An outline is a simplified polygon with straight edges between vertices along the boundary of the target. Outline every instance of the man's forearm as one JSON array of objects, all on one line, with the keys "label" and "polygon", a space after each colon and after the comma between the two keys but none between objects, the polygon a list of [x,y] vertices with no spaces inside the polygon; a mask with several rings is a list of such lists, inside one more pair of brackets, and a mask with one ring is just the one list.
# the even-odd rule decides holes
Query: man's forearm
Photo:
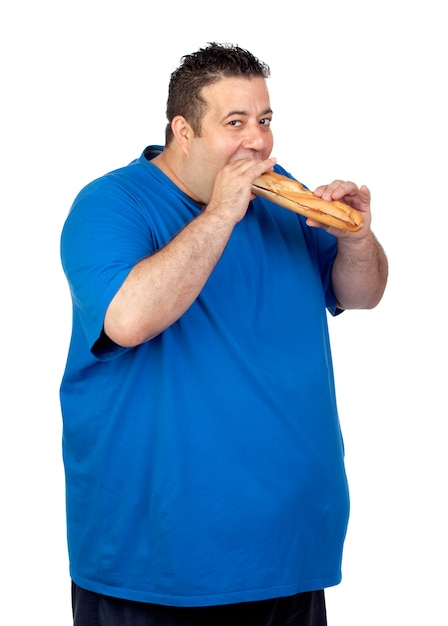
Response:
[{"label": "man's forearm", "polygon": [[338,251],[332,274],[332,281],[339,307],[343,309],[368,309],[373,308],[380,302],[386,286],[388,273],[388,264],[386,256],[382,247],[372,232],[367,237],[360,239],[342,238],[338,240]]},{"label": "man's forearm", "polygon": [[234,226],[205,211],[190,223],[165,247],[137,264],[132,270],[110,304],[105,317],[104,330],[108,337],[116,343],[125,347],[133,347],[151,339],[173,323],[189,308],[200,292],[220,257],[227,243]]}]

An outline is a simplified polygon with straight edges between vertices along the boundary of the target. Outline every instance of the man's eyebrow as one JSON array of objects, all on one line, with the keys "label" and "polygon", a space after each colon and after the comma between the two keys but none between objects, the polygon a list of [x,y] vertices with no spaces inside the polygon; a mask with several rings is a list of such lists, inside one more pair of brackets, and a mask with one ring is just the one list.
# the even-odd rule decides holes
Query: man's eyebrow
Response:
[{"label": "man's eyebrow", "polygon": [[[240,116],[247,116],[249,115],[247,111],[243,110],[233,110],[223,116],[222,121],[224,121],[230,117],[237,115]],[[274,113],[270,107],[260,113],[261,116]]]}]

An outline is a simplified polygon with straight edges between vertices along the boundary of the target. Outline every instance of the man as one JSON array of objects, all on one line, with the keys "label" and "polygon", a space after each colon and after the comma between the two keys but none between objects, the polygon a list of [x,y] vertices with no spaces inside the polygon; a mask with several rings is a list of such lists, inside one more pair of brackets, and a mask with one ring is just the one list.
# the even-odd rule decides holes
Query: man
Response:
[{"label": "man", "polygon": [[327,199],[342,199],[364,213],[365,225],[357,234],[321,228],[294,213],[251,195],[252,181],[266,171],[286,172],[272,157],[271,109],[266,81],[270,68],[237,46],[212,44],[184,58],[170,79],[165,147],[151,146],[133,163],[91,183],[77,196],[62,233],[62,260],[73,298],[73,332],[61,392],[67,496],[68,540],[75,626],[164,624],[168,625],[289,624],[320,626],[326,624],[324,588],[339,583],[349,504],[326,318],[349,308],[372,308],[380,301],[386,284],[387,260],[370,227],[370,192],[350,182],[336,181],[314,192]]}]

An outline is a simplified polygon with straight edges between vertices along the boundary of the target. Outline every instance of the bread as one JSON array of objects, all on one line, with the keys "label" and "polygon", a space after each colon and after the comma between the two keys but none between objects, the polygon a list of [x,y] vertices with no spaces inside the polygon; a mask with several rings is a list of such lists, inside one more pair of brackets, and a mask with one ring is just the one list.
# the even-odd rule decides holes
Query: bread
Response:
[{"label": "bread", "polygon": [[270,172],[260,176],[253,182],[252,191],[255,195],[263,197],[281,206],[325,225],[354,232],[360,230],[365,222],[361,212],[340,201],[327,201],[317,197],[298,182],[275,172]]}]

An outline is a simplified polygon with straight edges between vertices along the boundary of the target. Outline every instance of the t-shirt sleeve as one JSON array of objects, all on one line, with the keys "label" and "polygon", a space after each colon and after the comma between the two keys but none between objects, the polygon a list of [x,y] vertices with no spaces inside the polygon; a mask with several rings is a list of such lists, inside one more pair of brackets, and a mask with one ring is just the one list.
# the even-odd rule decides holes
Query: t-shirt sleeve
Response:
[{"label": "t-shirt sleeve", "polygon": [[337,300],[334,292],[332,280],[332,271],[337,252],[337,239],[322,229],[305,227],[314,232],[308,234],[314,241],[313,249],[321,278],[324,291],[327,310],[334,316],[340,314],[343,310],[337,307]]},{"label": "t-shirt sleeve", "polygon": [[74,314],[78,316],[91,350],[114,352],[114,345],[104,336],[103,329],[104,317],[109,304],[136,263],[151,253],[152,249],[148,228],[137,201],[129,196],[119,185],[107,180],[100,179],[87,186],[76,198],[63,228],[61,239],[61,255],[62,265],[68,281],[73,302]]},{"label": "t-shirt sleeve", "polygon": [[[332,272],[333,266],[337,253],[337,239],[322,228],[307,227],[306,222],[306,218],[301,215],[297,215],[302,227],[305,239],[310,253],[318,269],[320,275],[325,296],[325,301],[327,309],[333,316],[339,314],[344,311],[337,307],[337,300],[334,291],[332,281]],[[293,176],[282,167],[277,164],[274,170],[295,180]]]}]

